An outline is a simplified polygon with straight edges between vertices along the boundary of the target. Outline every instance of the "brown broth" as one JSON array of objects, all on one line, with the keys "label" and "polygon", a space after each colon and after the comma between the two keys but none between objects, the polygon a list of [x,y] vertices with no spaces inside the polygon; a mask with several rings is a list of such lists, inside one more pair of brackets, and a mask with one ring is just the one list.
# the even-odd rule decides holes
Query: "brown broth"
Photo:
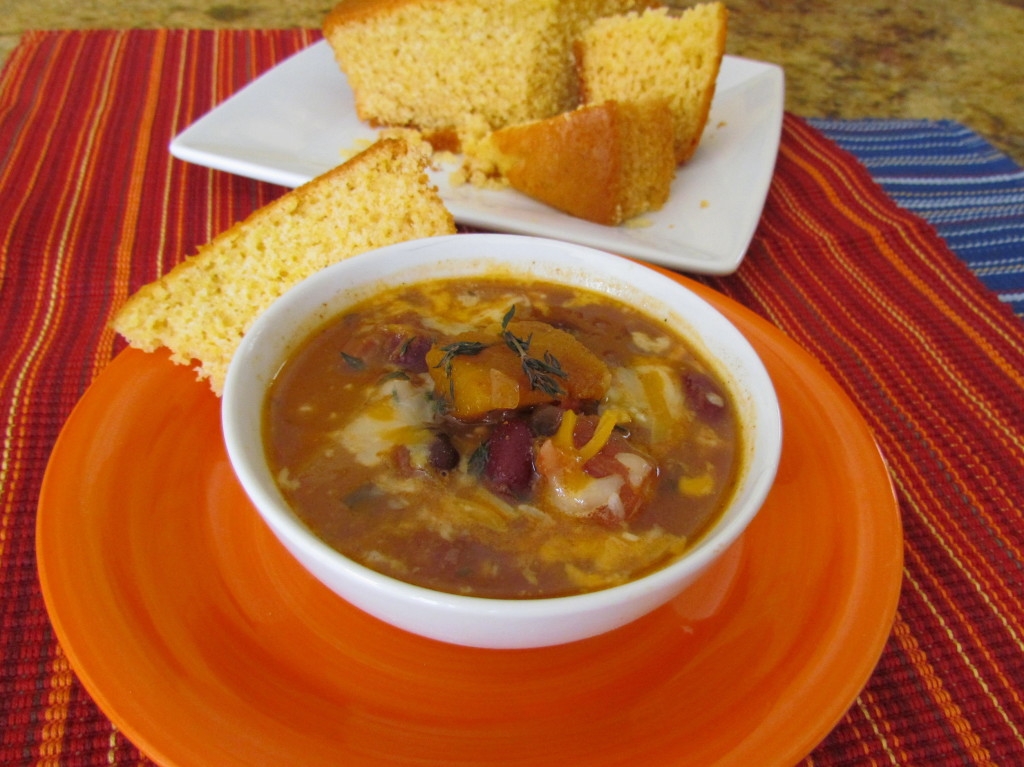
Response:
[{"label": "brown broth", "polygon": [[[603,295],[547,284],[524,284],[498,278],[468,282],[427,282],[375,296],[318,329],[286,362],[272,386],[263,419],[267,456],[285,498],[317,536],[349,557],[387,575],[436,590],[496,598],[537,598],[585,592],[621,584],[672,562],[715,522],[732,495],[741,455],[736,411],[722,382],[677,333],[651,318]],[[469,423],[450,417],[449,382],[436,388],[421,352],[473,329],[500,346],[503,319],[513,305],[515,321],[542,321],[569,333],[608,367],[611,385],[600,401],[574,400],[568,393],[550,404],[496,410]],[[521,437],[528,424],[531,456],[527,476],[508,479],[497,461],[495,425],[505,422]],[[616,426],[598,454],[584,461],[588,430],[600,429],[601,412]],[[558,425],[568,407],[580,414],[573,447],[558,452]],[[460,364],[483,366],[483,353],[458,360]],[[559,470],[567,454],[578,462]],[[571,392],[571,380],[553,378]]]}]

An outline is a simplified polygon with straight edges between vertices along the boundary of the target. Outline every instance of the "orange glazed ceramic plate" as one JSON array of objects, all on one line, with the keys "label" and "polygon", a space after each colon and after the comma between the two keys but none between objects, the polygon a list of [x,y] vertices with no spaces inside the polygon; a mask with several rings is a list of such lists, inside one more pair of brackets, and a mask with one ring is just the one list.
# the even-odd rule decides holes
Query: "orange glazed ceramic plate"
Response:
[{"label": "orange glazed ceramic plate", "polygon": [[165,765],[583,765],[791,765],[810,751],[840,719],[869,677],[889,636],[903,571],[901,522],[886,468],[862,417],[822,367],[780,332],[727,298],[693,285],[734,320],[759,351],[777,386],[784,422],[784,451],[776,485],[756,522],[713,571],[669,605],[613,633],[569,645],[522,651],[475,650],[426,640],[379,623],[332,595],[291,559],[261,522],[236,483],[221,443],[218,400],[187,369],[170,364],[164,355],[126,350],[92,384],[63,430],[47,470],[38,513],[37,546],[42,588],[55,630],[83,684],[114,723],[147,754]]}]

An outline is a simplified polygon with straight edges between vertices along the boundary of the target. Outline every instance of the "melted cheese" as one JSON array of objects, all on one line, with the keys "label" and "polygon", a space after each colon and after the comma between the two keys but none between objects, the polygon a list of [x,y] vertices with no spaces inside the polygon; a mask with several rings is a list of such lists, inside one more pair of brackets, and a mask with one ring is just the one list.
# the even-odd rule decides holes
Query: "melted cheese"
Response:
[{"label": "melted cheese", "polygon": [[371,391],[361,412],[334,435],[337,441],[354,456],[360,464],[369,467],[381,464],[385,456],[398,444],[409,448],[414,464],[423,465],[431,434],[426,427],[434,421],[435,414],[424,376],[409,380],[396,379],[387,381]]},{"label": "melted cheese", "polygon": [[631,368],[621,367],[614,369],[611,386],[605,401],[608,405],[626,411],[633,422],[648,429],[651,436],[650,442],[653,449],[677,439],[680,430],[686,428],[691,420],[678,374],[669,366],[646,362]]}]

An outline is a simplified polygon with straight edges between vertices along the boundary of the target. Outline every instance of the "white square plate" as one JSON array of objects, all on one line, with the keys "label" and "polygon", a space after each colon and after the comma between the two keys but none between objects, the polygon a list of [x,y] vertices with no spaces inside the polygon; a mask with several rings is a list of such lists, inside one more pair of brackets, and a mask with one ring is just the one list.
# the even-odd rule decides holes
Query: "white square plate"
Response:
[{"label": "white square plate", "polygon": [[[777,66],[726,55],[722,63],[710,116],[701,144],[692,159],[678,170],[669,200],[661,210],[643,215],[640,222],[610,228],[571,217],[510,190],[483,190],[470,185],[452,186],[449,182],[452,166],[430,172],[446,205],[458,222],[483,229],[537,235],[572,241],[686,271],[711,274],[731,274],[742,261],[763,210],[779,146],[784,104],[784,74]],[[293,188],[339,164],[351,151],[376,137],[376,131],[357,118],[352,93],[326,42],[320,41],[279,64],[206,114],[171,141],[170,152],[180,160]]]}]

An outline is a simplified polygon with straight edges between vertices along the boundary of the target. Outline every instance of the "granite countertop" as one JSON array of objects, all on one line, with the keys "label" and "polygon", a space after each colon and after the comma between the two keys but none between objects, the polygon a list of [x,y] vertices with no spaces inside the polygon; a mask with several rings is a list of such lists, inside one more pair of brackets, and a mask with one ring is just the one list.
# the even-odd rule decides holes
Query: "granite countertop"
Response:
[{"label": "granite countertop", "polygon": [[[795,0],[776,4],[765,0],[725,0],[731,12],[728,53],[783,65],[787,78],[786,108],[797,115],[835,118],[884,117],[951,119],[967,124],[1024,166],[1024,95],[1020,57],[1024,49],[1024,0],[858,0]],[[331,0],[292,0],[256,4],[227,0],[178,0],[169,4],[158,0],[7,0],[0,22],[0,61],[16,46],[20,33],[28,29],[160,27],[242,28],[317,27],[332,5]]]}]

